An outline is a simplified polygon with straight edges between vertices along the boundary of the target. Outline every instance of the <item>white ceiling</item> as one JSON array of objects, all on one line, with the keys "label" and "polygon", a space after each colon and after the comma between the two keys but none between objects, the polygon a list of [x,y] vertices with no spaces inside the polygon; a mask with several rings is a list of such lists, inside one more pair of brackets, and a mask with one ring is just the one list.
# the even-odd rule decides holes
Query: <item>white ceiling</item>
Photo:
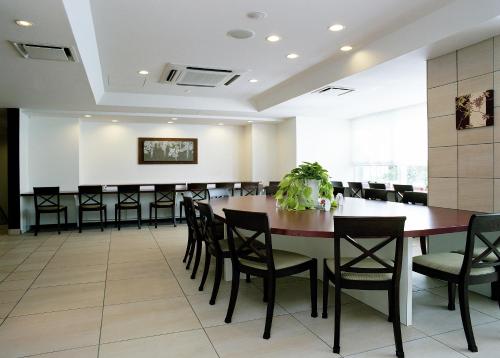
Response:
[{"label": "white ceiling", "polygon": [[[328,116],[334,118],[348,118],[425,101],[425,59],[444,51],[449,51],[500,33],[500,1],[484,0],[471,12],[469,0],[421,0],[417,1],[387,0],[368,1],[312,0],[308,2],[284,0],[213,0],[209,2],[196,0],[144,0],[138,1],[108,0],[15,0],[0,0],[0,107],[17,107],[78,115],[89,112],[103,116],[132,116],[141,120],[166,116],[180,116],[193,121],[217,121],[221,119],[242,121],[250,119],[270,121],[293,116]],[[183,89],[157,82],[167,62],[211,67],[247,70],[244,76],[231,86],[212,89],[193,88],[187,95]],[[7,41],[16,41],[71,46],[77,49],[81,63],[67,63],[22,59]],[[357,89],[354,93],[339,97],[311,95],[310,91],[331,83]],[[257,35],[249,40],[235,40],[225,35],[227,31],[236,28],[252,29]],[[263,20],[251,20],[245,16],[248,11],[264,11],[269,15]],[[30,28],[21,28],[14,24],[14,19],[28,19],[36,24]],[[342,23],[347,28],[337,34],[326,30],[332,23]],[[273,44],[264,40],[271,33],[279,34],[284,40]],[[351,53],[341,53],[338,48],[348,43],[355,48]],[[292,61],[285,58],[291,51],[301,56]],[[136,74],[139,69],[147,69],[151,73],[145,77]],[[260,79],[256,84],[248,83],[249,78]]]}]

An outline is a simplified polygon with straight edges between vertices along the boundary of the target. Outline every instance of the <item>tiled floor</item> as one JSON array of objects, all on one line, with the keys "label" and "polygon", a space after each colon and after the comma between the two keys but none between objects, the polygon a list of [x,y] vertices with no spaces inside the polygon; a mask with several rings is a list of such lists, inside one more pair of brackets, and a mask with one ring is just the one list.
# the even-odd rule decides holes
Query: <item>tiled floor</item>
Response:
[{"label": "tiled floor", "polygon": [[[283,278],[279,283],[271,340],[261,339],[264,326],[265,309],[259,280],[255,279],[249,284],[242,282],[232,325],[224,323],[230,285],[223,281],[216,305],[210,306],[208,302],[213,280],[213,266],[204,292],[198,291],[200,275],[193,281],[181,261],[186,244],[186,227],[181,225],[176,229],[169,227],[138,230],[134,227],[107,231],[66,232],[61,235],[43,233],[37,237],[30,235],[20,237],[0,236],[0,357],[21,357],[30,356],[50,358],[129,357],[334,357],[331,348],[333,340],[333,313],[328,320],[310,317],[307,279]],[[497,357],[500,350],[500,311],[497,303],[475,294],[471,296],[472,318],[480,352],[473,354],[467,351],[459,313],[446,310],[446,291],[442,282],[414,276],[414,327],[402,327],[406,357]],[[347,296],[343,300],[341,352],[344,357],[394,357],[392,328],[385,316]]]}]

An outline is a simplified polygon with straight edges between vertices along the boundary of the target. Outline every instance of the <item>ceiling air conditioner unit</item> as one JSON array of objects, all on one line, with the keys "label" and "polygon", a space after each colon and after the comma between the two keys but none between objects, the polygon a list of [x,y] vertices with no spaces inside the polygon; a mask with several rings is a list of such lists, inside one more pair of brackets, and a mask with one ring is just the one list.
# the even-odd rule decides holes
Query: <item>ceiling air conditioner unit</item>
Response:
[{"label": "ceiling air conditioner unit", "polygon": [[73,50],[68,47],[48,45],[34,44],[28,44],[24,43],[12,42],[12,44],[19,53],[23,57],[27,59],[36,59],[58,61],[73,62],[77,62],[77,59]]},{"label": "ceiling air conditioner unit", "polygon": [[348,88],[329,86],[327,86],[312,92],[314,94],[325,94],[341,96],[350,93],[354,91],[354,89]]},{"label": "ceiling air conditioner unit", "polygon": [[213,88],[224,85],[224,86],[228,86],[235,82],[240,77],[242,73],[241,71],[237,71],[225,69],[207,68],[201,67],[171,64],[167,64],[161,78],[160,82],[180,86],[202,87]]}]

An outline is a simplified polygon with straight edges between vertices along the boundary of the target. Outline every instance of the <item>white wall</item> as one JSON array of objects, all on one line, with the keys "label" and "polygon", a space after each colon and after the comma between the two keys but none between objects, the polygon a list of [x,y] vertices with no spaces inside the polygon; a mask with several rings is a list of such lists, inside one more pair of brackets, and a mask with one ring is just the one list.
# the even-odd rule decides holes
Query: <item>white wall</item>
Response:
[{"label": "white wall", "polygon": [[278,154],[278,161],[276,164],[277,171],[275,180],[279,180],[287,173],[297,166],[297,143],[296,120],[295,118],[290,118],[277,125],[276,132],[277,130],[276,142],[275,146]]},{"label": "white wall", "polygon": [[270,181],[278,180],[279,178],[277,173],[278,153],[276,142],[277,125],[271,124],[252,124],[252,129],[252,181],[262,181],[265,185]]},{"label": "white wall", "polygon": [[351,147],[350,143],[351,133],[351,120],[339,120],[331,118],[315,118],[297,117],[296,122],[297,144],[296,143],[297,155],[296,162],[299,164],[304,161],[312,162],[316,161],[329,171],[329,173],[333,180],[340,180],[345,181],[352,180],[353,174],[353,168],[351,162]]},{"label": "white wall", "polygon": [[[238,181],[246,171],[245,167],[247,160],[243,160],[246,154],[240,144],[243,139],[244,128],[237,126],[177,125],[173,125],[153,123],[118,123],[81,121],[80,126],[80,184],[160,183],[177,182]],[[158,165],[138,165],[138,137],[198,138],[198,164]]]}]

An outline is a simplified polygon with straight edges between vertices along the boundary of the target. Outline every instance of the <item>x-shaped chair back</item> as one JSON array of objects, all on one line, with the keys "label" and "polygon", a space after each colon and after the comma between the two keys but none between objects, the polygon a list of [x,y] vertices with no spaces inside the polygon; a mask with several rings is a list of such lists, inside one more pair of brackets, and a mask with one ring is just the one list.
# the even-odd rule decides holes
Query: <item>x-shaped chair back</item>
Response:
[{"label": "x-shaped chair back", "polygon": [[403,191],[402,201],[401,199],[402,202],[407,204],[422,205],[427,206],[428,201],[428,197],[427,193],[421,192],[405,191],[404,193]]},{"label": "x-shaped chair back", "polygon": [[190,190],[192,199],[196,201],[202,200],[206,200],[207,198],[207,184],[205,183],[188,183],[188,190],[189,192]]},{"label": "x-shaped chair back", "polygon": [[[241,259],[266,264],[269,271],[274,271],[275,267],[272,252],[272,240],[267,213],[251,212],[241,211],[237,210],[223,209],[226,220],[228,243],[233,264],[240,266],[243,265]],[[263,242],[256,239],[263,237]]]},{"label": "x-shaped chair back", "polygon": [[59,187],[34,187],[33,189],[34,195],[34,199],[35,209],[46,207],[59,207],[60,203],[60,192]]},{"label": "x-shaped chair back", "polygon": [[176,191],[176,184],[156,184],[154,187],[154,202],[157,203],[174,203],[175,205]]},{"label": "x-shaped chair back", "polygon": [[98,185],[82,185],[78,187],[78,191],[79,205],[102,205],[102,186]]},{"label": "x-shaped chair back", "polygon": [[215,256],[219,256],[223,254],[222,253],[219,242],[216,232],[216,227],[213,213],[212,209],[210,205],[199,201],[198,205],[198,209],[200,214],[199,223],[199,231],[201,236],[205,242],[210,253]]},{"label": "x-shaped chair back", "polygon": [[348,184],[350,191],[352,197],[358,198],[362,198],[363,196],[363,192],[362,183],[360,182],[348,182]]},{"label": "x-shaped chair back", "polygon": [[242,182],[241,185],[241,196],[258,195],[259,185],[259,183],[257,182]]},{"label": "x-shaped chair back", "polygon": [[228,189],[224,188],[215,188],[211,189],[208,189],[208,191],[209,199],[213,199],[226,198],[230,197],[230,194]]},{"label": "x-shaped chair back", "polygon": [[[404,224],[407,217],[334,217],[334,239],[335,282],[341,282],[342,272],[349,272],[367,274],[392,274],[392,282],[398,282],[400,277],[403,254],[403,242]],[[341,264],[341,241],[346,242],[361,252],[359,255],[352,258],[348,263]],[[395,241],[395,248],[393,257],[388,257],[381,258],[377,253],[388,245]],[[356,267],[356,265],[361,263],[366,259],[371,259],[378,264],[377,267]],[[373,239],[377,239],[382,240],[373,246],[368,248],[361,243]]]},{"label": "x-shaped chair back", "polygon": [[369,184],[369,188],[374,189],[386,189],[386,185],[384,183],[380,183],[371,182],[367,183]]},{"label": "x-shaped chair back", "polygon": [[[478,268],[493,267],[498,271],[500,267],[500,253],[499,249],[500,243],[500,236],[496,237],[496,239],[491,239],[484,235],[490,233],[498,234],[500,231],[500,214],[496,213],[494,214],[475,214],[471,216],[468,228],[466,244],[466,248],[464,254],[464,259],[460,274],[463,277],[468,277],[469,273],[472,268]],[[476,243],[480,243],[484,244],[484,247],[476,246],[483,251],[477,255],[477,249],[475,254],[474,250]]]},{"label": "x-shaped chair back", "polygon": [[140,202],[140,186],[138,185],[117,185],[118,204],[139,204]]},{"label": "x-shaped chair back", "polygon": [[193,198],[189,196],[185,195],[187,196],[183,196],[183,202],[185,209],[187,225],[188,225],[188,230],[196,237],[201,234],[199,232],[198,222],[196,216],[196,210],[194,204]]},{"label": "x-shaped chair back", "polygon": [[395,193],[396,201],[399,202],[403,197],[404,192],[408,192],[406,191],[413,192],[413,190],[414,190],[412,185],[393,184],[393,186]]},{"label": "x-shaped chair back", "polygon": [[231,182],[224,182],[220,183],[216,183],[215,186],[216,189],[226,189],[230,195],[231,196],[235,195],[234,194],[234,187],[235,183]]}]

